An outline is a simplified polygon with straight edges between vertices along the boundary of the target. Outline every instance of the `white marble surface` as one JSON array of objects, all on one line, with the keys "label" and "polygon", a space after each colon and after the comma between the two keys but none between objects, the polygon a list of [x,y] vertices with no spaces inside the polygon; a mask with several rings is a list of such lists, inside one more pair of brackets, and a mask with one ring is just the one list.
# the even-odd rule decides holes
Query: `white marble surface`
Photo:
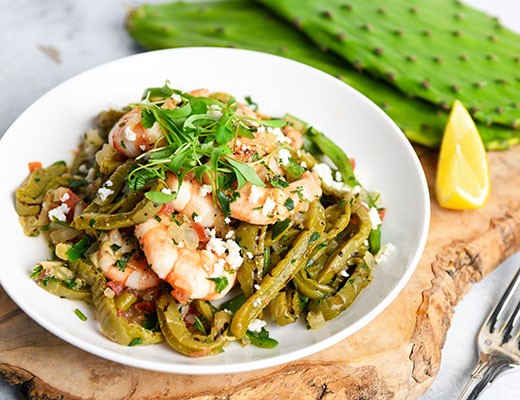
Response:
[{"label": "white marble surface", "polygon": [[[0,42],[3,46],[0,63],[0,137],[26,107],[51,88],[78,73],[105,62],[141,51],[124,31],[124,21],[128,7],[143,1],[101,0],[0,0]],[[481,323],[497,296],[501,292],[520,264],[520,253],[506,262],[482,282],[476,285],[458,306],[444,347],[441,369],[431,389],[423,396],[421,400],[455,399],[476,361],[475,338]],[[469,3],[500,17],[504,24],[520,32],[520,8],[518,0],[465,0]],[[483,396],[483,400],[511,400],[520,398],[520,372],[504,376]],[[17,387],[7,385],[0,379],[0,400],[22,399]],[[49,52],[55,52],[55,57],[49,56]],[[78,98],[72,101],[81,101],[81,93]]]}]

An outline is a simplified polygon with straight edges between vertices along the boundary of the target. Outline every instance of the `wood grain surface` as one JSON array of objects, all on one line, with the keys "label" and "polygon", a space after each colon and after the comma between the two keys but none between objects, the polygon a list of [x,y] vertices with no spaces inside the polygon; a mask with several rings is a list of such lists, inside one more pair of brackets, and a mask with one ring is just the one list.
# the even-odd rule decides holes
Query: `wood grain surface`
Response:
[{"label": "wood grain surface", "polygon": [[[414,399],[426,391],[431,384],[440,366],[441,351],[455,306],[473,283],[480,280],[510,255],[520,249],[520,146],[507,151],[489,153],[492,178],[492,196],[485,208],[473,211],[452,211],[440,208],[432,195],[431,224],[427,245],[418,267],[410,281],[394,302],[377,318],[357,333],[334,346],[309,357],[274,368],[245,373],[213,376],[178,375],[160,373],[123,366],[97,357],[71,346],[41,328],[31,320],[0,289],[0,375],[10,383],[22,384],[28,397],[35,399],[245,399]],[[427,176],[431,191],[434,180],[437,153],[423,148],[416,148]]]}]

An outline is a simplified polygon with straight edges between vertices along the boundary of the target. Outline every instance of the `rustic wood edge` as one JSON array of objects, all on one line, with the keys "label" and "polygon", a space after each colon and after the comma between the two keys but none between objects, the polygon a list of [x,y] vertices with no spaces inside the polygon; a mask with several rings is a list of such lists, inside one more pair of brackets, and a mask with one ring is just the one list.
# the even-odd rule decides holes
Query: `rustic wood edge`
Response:
[{"label": "rustic wood edge", "polygon": [[451,321],[455,307],[470,289],[472,284],[481,280],[507,258],[520,249],[520,208],[516,208],[507,212],[503,218],[490,220],[489,228],[483,235],[468,243],[455,243],[445,247],[437,255],[431,266],[434,277],[431,282],[431,287],[422,293],[423,300],[417,312],[417,317],[414,334],[412,340],[413,345],[410,357],[413,363],[413,378],[417,384],[416,396],[422,394],[427,390],[440,368],[441,353]]}]

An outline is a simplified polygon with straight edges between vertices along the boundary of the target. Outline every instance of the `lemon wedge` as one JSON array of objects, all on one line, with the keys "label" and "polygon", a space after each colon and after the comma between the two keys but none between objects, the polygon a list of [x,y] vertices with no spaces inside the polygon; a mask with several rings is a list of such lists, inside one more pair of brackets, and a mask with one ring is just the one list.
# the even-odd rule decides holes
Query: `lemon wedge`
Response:
[{"label": "lemon wedge", "polygon": [[435,187],[435,191],[438,202],[442,207],[461,210],[479,208],[485,205],[490,195],[490,178],[488,161],[483,143],[472,118],[462,103],[456,99],[451,111],[441,144]]}]

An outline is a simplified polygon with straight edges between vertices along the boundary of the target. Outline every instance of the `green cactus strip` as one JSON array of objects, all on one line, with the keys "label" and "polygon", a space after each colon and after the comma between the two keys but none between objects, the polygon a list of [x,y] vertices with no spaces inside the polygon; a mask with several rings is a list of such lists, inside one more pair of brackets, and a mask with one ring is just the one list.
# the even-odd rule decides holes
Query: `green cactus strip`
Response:
[{"label": "green cactus strip", "polygon": [[[282,56],[311,65],[341,79],[367,96],[382,108],[400,126],[411,141],[430,147],[439,147],[447,117],[447,113],[419,99],[409,99],[390,85],[385,82],[357,72],[343,60],[331,54],[322,52],[303,35],[281,20],[273,16],[265,8],[250,1],[224,0],[226,1],[195,3],[170,3],[154,5],[142,5],[131,11],[127,21],[127,29],[135,40],[147,49],[158,49],[175,47],[196,46],[234,47],[259,51]],[[488,149],[505,148],[519,140],[520,133],[504,128],[489,128],[479,124],[479,130]]]},{"label": "green cactus strip", "polygon": [[486,124],[499,123],[515,128],[520,128],[520,36],[503,27],[497,20],[456,0],[389,0],[377,2],[360,0],[259,0],[277,14],[294,23],[320,46],[332,50],[354,65],[390,82],[409,95],[421,98],[445,108],[450,106],[456,98],[461,100],[470,110],[474,118]]}]

